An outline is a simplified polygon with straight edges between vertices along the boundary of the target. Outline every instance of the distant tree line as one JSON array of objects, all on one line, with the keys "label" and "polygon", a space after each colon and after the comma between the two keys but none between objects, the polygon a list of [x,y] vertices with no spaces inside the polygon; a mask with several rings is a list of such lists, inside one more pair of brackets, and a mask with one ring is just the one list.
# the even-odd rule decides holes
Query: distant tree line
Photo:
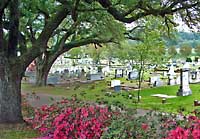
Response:
[{"label": "distant tree line", "polygon": [[169,37],[164,38],[165,40],[166,46],[168,47],[173,46],[180,47],[188,45],[186,46],[192,46],[190,47],[194,48],[200,45],[200,35],[199,33],[191,32],[175,32],[173,36],[169,38]]}]

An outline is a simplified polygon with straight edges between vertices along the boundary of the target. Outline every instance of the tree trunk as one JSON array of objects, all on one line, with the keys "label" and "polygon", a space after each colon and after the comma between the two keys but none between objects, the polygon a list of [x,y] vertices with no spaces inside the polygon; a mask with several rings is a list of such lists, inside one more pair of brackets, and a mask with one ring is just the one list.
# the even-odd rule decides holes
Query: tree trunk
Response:
[{"label": "tree trunk", "polygon": [[19,67],[16,67],[20,65],[15,64],[17,65],[16,66],[12,65],[11,67],[11,65],[7,58],[1,55],[0,56],[0,123],[19,123],[23,122],[23,119],[21,109],[21,83],[22,75]]},{"label": "tree trunk", "polygon": [[138,98],[138,102],[140,102],[140,95],[142,83],[143,73],[142,74],[143,70],[143,63],[141,63],[140,66],[139,71],[138,84],[138,93],[137,91]]},{"label": "tree trunk", "polygon": [[48,60],[48,56],[47,55],[49,54],[44,55],[46,56],[41,56],[36,59],[36,84],[34,85],[39,86],[46,86],[47,84],[47,79],[49,71],[51,67],[52,66],[47,64],[49,64]]},{"label": "tree trunk", "polygon": [[47,62],[48,63],[43,64],[38,66],[37,64],[36,69],[36,84],[34,85],[39,86],[46,86],[47,84],[47,80],[49,72],[51,68],[52,64],[51,64]]},{"label": "tree trunk", "polygon": [[53,64],[57,58],[60,54],[61,52],[59,53],[46,53],[42,56],[38,57],[36,60],[36,84],[34,85],[39,86],[46,86],[47,84],[47,78],[50,70]]},{"label": "tree trunk", "polygon": [[46,86],[47,82],[47,79],[49,70],[47,68],[46,64],[42,65],[37,65],[36,68],[36,84],[34,85],[39,86]]}]

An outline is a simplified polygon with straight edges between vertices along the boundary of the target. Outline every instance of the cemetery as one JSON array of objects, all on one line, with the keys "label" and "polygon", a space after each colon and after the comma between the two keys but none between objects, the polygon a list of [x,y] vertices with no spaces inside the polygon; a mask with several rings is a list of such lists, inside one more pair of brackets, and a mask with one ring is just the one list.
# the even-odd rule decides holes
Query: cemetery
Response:
[{"label": "cemetery", "polygon": [[176,0],[141,1],[131,0],[126,1],[104,0],[41,0],[30,1],[20,0],[0,0],[0,139],[200,139],[200,22],[200,0],[186,0],[182,1]]}]

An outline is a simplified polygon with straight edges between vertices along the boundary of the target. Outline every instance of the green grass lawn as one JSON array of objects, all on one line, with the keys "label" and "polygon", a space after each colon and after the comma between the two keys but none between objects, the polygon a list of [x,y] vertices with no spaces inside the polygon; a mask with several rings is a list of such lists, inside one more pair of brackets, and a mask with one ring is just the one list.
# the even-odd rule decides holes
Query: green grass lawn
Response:
[{"label": "green grass lawn", "polygon": [[185,113],[189,113],[198,107],[194,107],[194,100],[200,100],[200,84],[191,84],[190,87],[192,91],[192,95],[191,96],[187,96],[181,97],[181,96],[174,98],[167,99],[167,103],[166,104],[162,104],[161,102],[162,100],[161,98],[151,97],[152,94],[161,94],[172,95],[176,96],[176,94],[179,88],[179,86],[166,86],[155,88],[142,90],[141,94],[142,98],[141,102],[138,106],[138,107],[150,109],[154,109],[167,112],[177,112],[182,111]]},{"label": "green grass lawn", "polygon": [[37,132],[32,130],[16,130],[12,129],[14,130],[8,130],[0,131],[0,139],[28,139],[35,138],[39,136]]},{"label": "green grass lawn", "polygon": [[200,84],[192,84],[190,85],[193,94],[190,96],[180,97],[167,99],[167,103],[166,104],[162,104],[162,99],[160,98],[150,96],[153,94],[163,94],[172,95],[176,96],[176,92],[178,91],[179,86],[166,86],[155,88],[143,89],[140,94],[142,98],[141,99],[140,103],[135,103],[137,98],[133,99],[129,99],[128,96],[130,94],[135,96],[136,98],[137,94],[137,91],[128,91],[130,92],[123,91],[120,93],[114,93],[110,96],[105,96],[106,92],[114,92],[109,87],[105,81],[100,81],[90,84],[73,84],[69,87],[62,86],[54,87],[46,86],[48,87],[35,87],[28,84],[22,84],[22,90],[25,91],[40,93],[45,93],[55,95],[59,95],[67,97],[70,97],[74,95],[83,100],[89,101],[93,101],[95,102],[101,100],[109,104],[114,104],[112,103],[119,104],[125,106],[129,108],[139,108],[157,110],[167,112],[172,112],[176,113],[177,112],[182,111],[185,113],[189,113],[193,111],[196,107],[193,106],[193,101],[197,99],[198,100],[200,100]]},{"label": "green grass lawn", "polygon": [[28,139],[35,138],[39,136],[39,133],[37,131],[30,129],[30,127],[28,128],[23,125],[17,125],[10,127],[12,126],[6,125],[0,125],[0,139]]}]

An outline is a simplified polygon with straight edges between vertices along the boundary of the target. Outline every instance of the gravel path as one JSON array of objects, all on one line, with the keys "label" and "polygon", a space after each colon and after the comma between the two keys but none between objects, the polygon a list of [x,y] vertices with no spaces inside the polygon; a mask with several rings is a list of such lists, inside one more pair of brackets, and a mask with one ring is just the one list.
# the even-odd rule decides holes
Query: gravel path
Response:
[{"label": "gravel path", "polygon": [[[58,101],[62,99],[64,97],[62,96],[57,96],[44,93],[37,93],[37,95],[27,95],[27,100],[30,105],[34,107],[39,107],[43,105],[48,105],[54,103],[56,101]],[[22,92],[23,95],[28,94],[28,92]]]}]

